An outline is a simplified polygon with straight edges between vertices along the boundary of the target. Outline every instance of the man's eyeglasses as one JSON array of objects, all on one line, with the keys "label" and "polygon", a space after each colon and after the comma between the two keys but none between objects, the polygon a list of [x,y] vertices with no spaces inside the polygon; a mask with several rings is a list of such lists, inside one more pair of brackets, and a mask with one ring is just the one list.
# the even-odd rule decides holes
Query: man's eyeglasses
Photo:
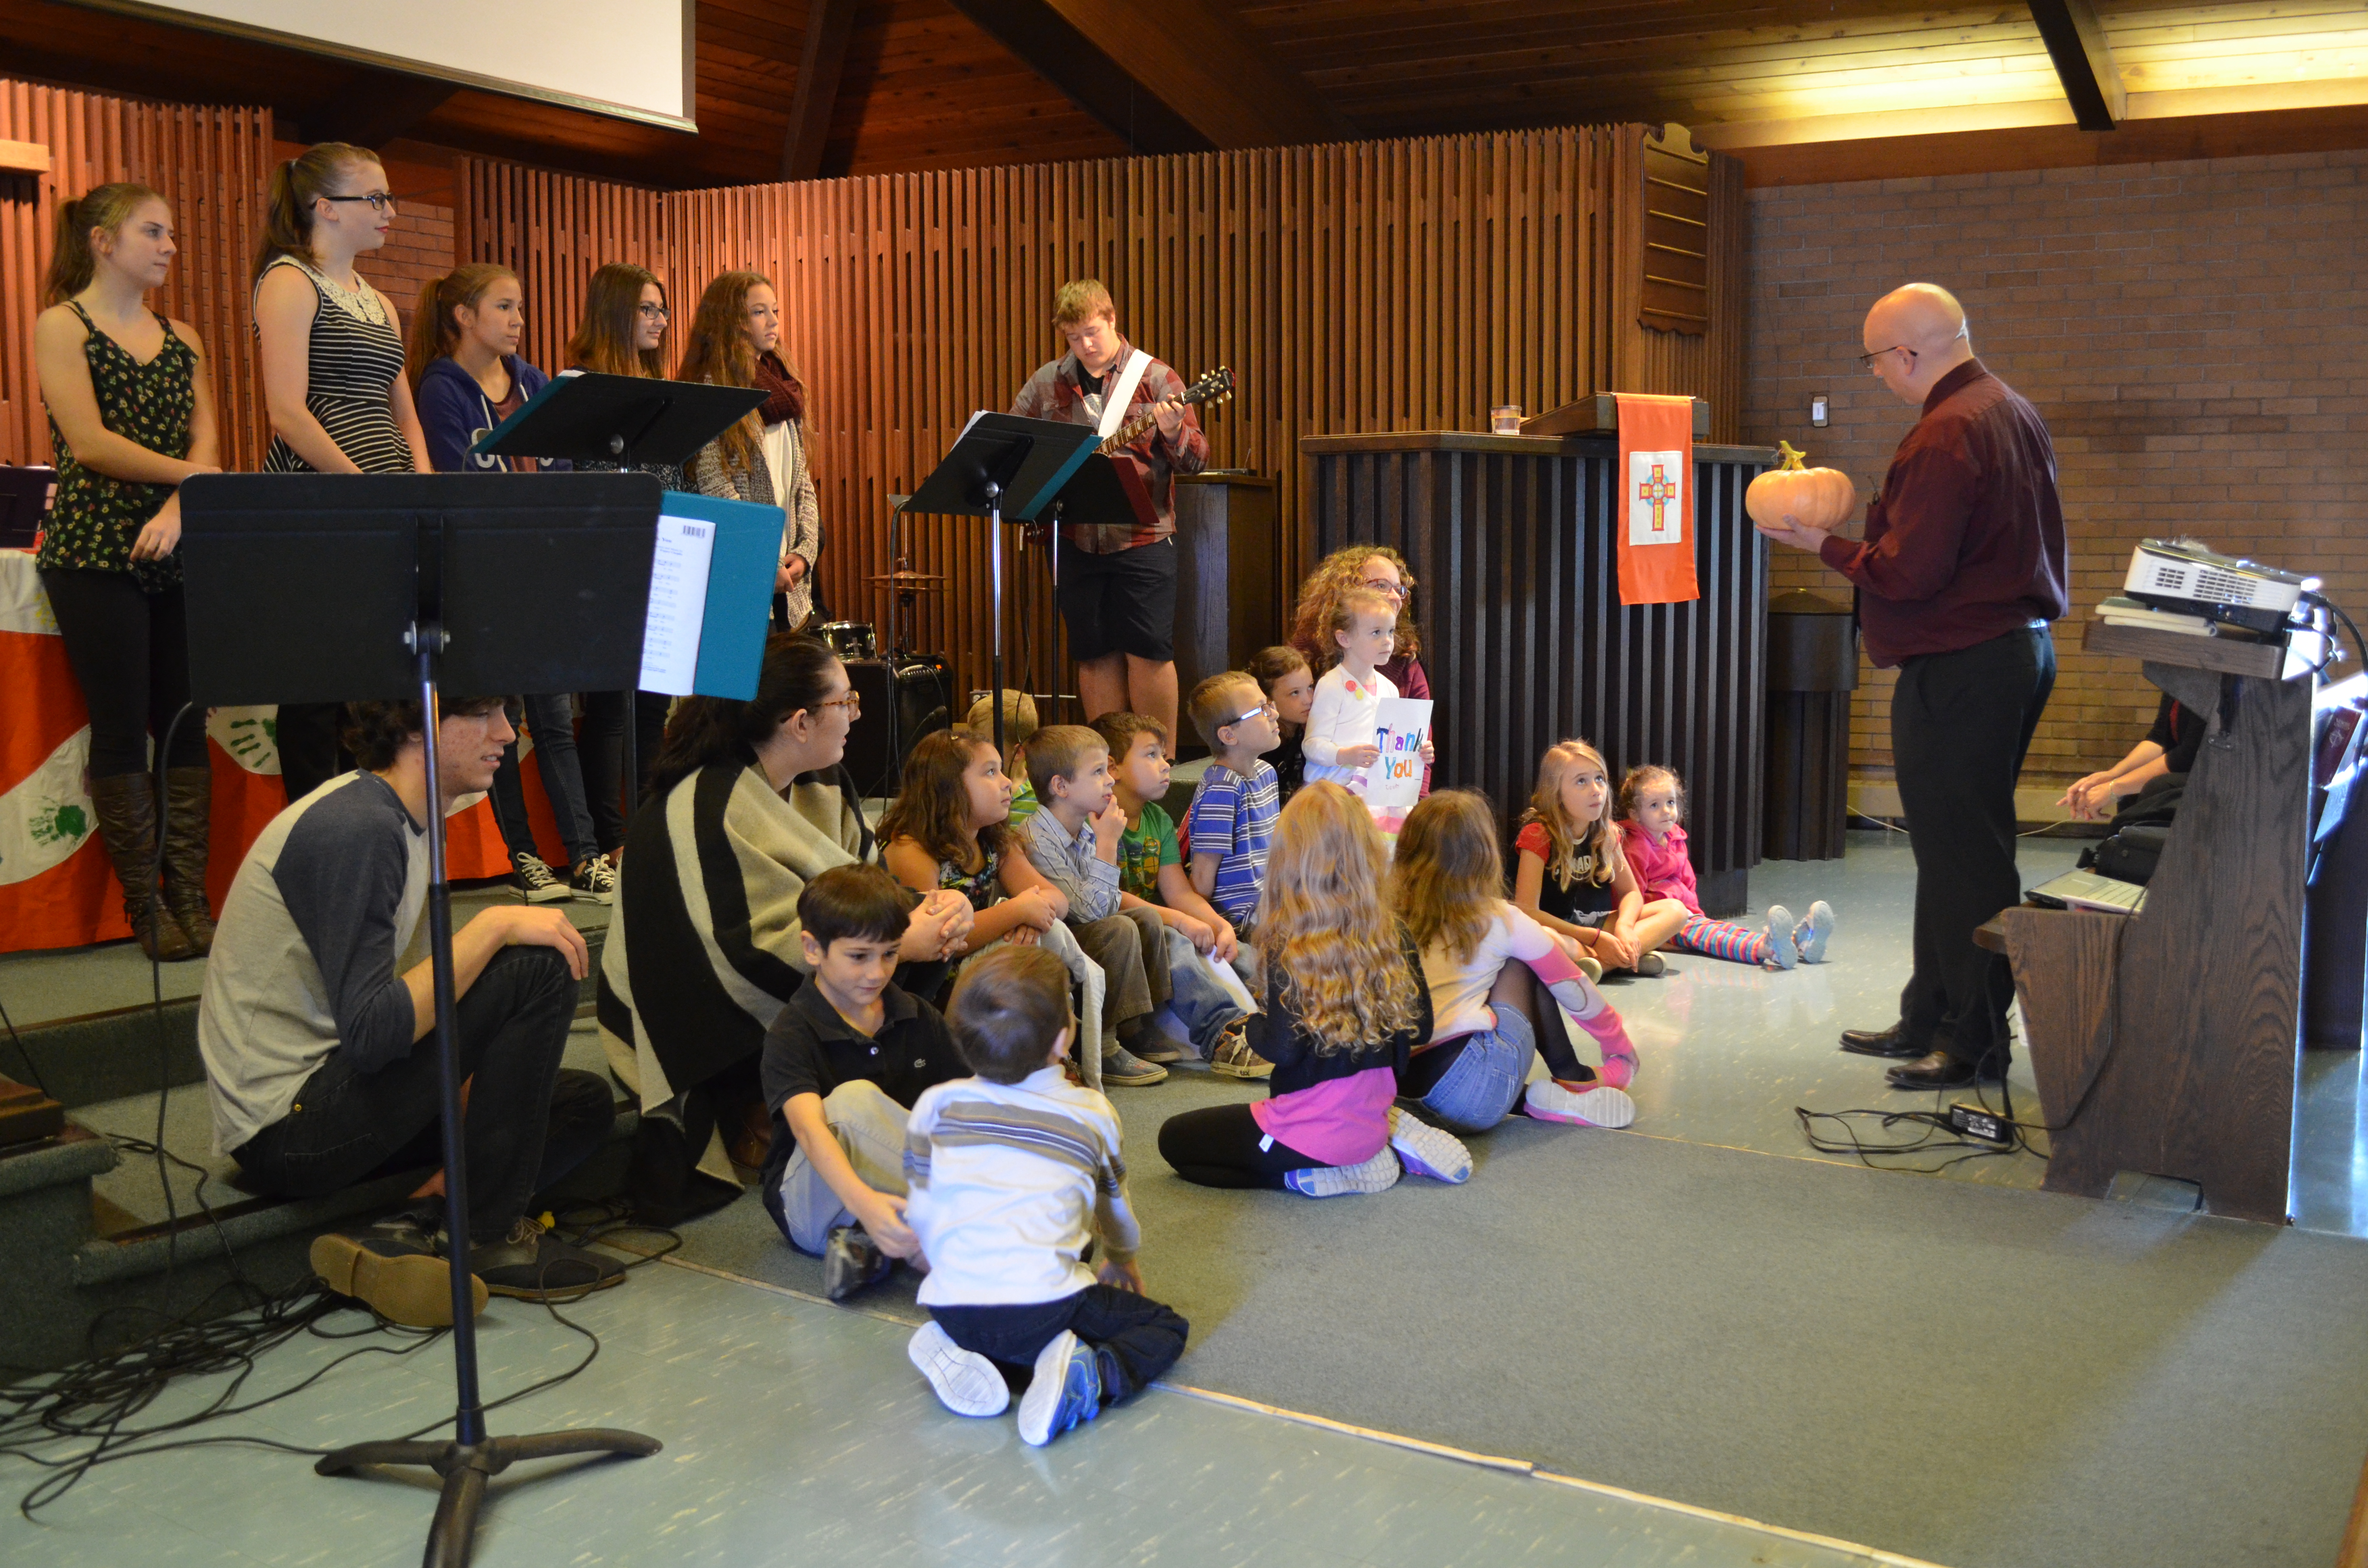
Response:
[{"label": "man's eyeglasses", "polygon": [[1883,349],[1861,354],[1856,357],[1862,368],[1871,368],[1873,361],[1883,355],[1896,351],[1907,353],[1911,359],[1918,358],[1918,351],[1903,344]]},{"label": "man's eyeglasses", "polygon": [[1365,589],[1381,595],[1394,601],[1403,603],[1411,589],[1398,583],[1381,579],[1370,579],[1362,582],[1360,585]]},{"label": "man's eyeglasses", "polygon": [[380,191],[362,195],[324,195],[318,199],[335,203],[345,202],[366,202],[374,212],[384,213],[395,210],[395,199],[391,193]]},{"label": "man's eyeglasses", "polygon": [[1278,709],[1272,701],[1265,701],[1222,722],[1217,727],[1221,729],[1236,725],[1253,717],[1262,716],[1273,717],[1278,715]]},{"label": "man's eyeglasses", "polygon": [[638,304],[636,308],[639,314],[647,320],[666,320],[670,314],[667,305],[644,301]]}]

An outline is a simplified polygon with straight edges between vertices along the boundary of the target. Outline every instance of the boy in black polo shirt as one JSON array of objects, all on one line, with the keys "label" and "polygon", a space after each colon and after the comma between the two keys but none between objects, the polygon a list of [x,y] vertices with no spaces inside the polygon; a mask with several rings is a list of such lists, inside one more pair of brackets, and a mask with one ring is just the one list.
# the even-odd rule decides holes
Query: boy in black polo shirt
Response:
[{"label": "boy in black polo shirt", "polygon": [[907,896],[884,869],[868,864],[834,868],[811,881],[799,900],[803,954],[812,972],[768,1030],[761,1061],[762,1084],[772,1116],[772,1136],[761,1188],[767,1208],[793,1248],[824,1256],[824,1291],[834,1301],[887,1277],[897,1259],[916,1256],[919,1245],[905,1219],[904,1155],[908,1108],[927,1087],[969,1074],[937,1009],[892,983],[907,920]]}]

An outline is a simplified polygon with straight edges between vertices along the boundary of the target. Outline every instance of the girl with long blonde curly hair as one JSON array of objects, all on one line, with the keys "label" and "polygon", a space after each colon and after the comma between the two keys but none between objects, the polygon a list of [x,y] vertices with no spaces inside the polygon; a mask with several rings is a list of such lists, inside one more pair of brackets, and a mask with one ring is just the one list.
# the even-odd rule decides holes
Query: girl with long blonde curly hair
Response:
[{"label": "girl with long blonde curly hair", "polygon": [[[1624,1127],[1634,1120],[1634,1108],[1622,1089],[1634,1074],[1636,1055],[1620,1019],[1581,970],[1579,944],[1548,930],[1502,896],[1503,878],[1494,812],[1484,796],[1448,790],[1417,803],[1401,830],[1387,884],[1388,903],[1418,945],[1430,998],[1433,1031],[1400,1077],[1400,1092],[1455,1132],[1484,1131],[1512,1112],[1570,1124]],[[1602,1049],[1601,1074],[1580,1062],[1561,1024],[1565,1009]],[[1551,1080],[1524,1086],[1532,1057],[1544,1056]]]},{"label": "girl with long blonde curly hair", "polygon": [[1427,993],[1414,941],[1382,904],[1385,858],[1381,839],[1361,802],[1336,783],[1305,786],[1281,812],[1270,847],[1256,940],[1262,961],[1263,1011],[1247,1020],[1247,1044],[1274,1066],[1266,1101],[1210,1107],[1169,1119],[1158,1137],[1162,1154],[1187,1181],[1217,1187],[1283,1189],[1316,1198],[1386,1190],[1405,1171],[1457,1183],[1470,1174],[1469,1153],[1454,1139],[1394,1108],[1399,1069],[1431,1029]]}]

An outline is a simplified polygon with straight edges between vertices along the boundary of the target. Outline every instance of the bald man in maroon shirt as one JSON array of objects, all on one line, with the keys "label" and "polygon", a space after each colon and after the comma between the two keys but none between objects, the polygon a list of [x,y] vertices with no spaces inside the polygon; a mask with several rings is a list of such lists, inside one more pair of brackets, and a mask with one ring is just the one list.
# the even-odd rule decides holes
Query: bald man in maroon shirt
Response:
[{"label": "bald man in maroon shirt", "polygon": [[1862,360],[1894,394],[1921,408],[1921,418],[1898,447],[1858,542],[1786,518],[1759,528],[1770,539],[1814,552],[1858,586],[1860,626],[1874,664],[1900,669],[1890,709],[1896,782],[1918,869],[1912,974],[1902,994],[1899,1020],[1885,1029],[1845,1031],[1844,1050],[1903,1061],[1887,1074],[1896,1088],[1942,1089],[2002,1079],[2009,1062],[2011,978],[2004,959],[1975,945],[1975,928],[2022,897],[2016,858],[2015,782],[2055,680],[2055,657],[2047,625],[2067,610],[2067,554],[2051,440],[2037,411],[1974,358],[1963,307],[1945,289],[1917,282],[1878,300],[1864,321]]}]

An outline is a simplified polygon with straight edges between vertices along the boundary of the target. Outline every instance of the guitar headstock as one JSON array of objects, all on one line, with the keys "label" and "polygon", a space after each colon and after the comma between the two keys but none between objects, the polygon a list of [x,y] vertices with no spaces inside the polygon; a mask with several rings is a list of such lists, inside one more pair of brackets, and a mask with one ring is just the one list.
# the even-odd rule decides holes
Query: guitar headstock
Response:
[{"label": "guitar headstock", "polygon": [[1184,392],[1182,401],[1188,404],[1221,403],[1229,399],[1235,386],[1235,374],[1226,367],[1221,366],[1197,379]]}]

